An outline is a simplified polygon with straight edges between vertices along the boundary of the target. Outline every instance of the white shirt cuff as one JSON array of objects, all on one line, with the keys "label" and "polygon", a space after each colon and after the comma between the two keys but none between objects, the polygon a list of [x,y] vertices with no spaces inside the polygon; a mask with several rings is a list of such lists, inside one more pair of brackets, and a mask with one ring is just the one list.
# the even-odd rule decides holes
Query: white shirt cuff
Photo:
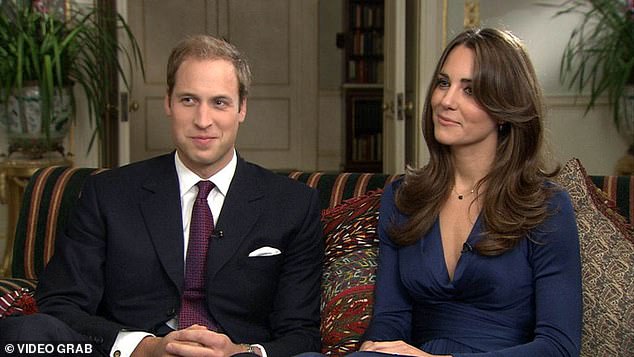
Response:
[{"label": "white shirt cuff", "polygon": [[155,337],[154,335],[146,332],[138,331],[120,331],[110,351],[109,356],[112,357],[129,357],[144,337],[150,336]]},{"label": "white shirt cuff", "polygon": [[262,357],[268,357],[265,349],[262,345],[258,344],[252,344],[252,346],[258,347],[262,354]]}]

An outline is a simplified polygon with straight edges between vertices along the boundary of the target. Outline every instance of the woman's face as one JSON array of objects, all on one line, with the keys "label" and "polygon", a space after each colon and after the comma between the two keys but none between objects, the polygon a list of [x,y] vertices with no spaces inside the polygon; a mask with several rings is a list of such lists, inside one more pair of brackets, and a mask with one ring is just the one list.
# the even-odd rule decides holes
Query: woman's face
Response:
[{"label": "woman's face", "polygon": [[472,82],[474,67],[474,51],[463,45],[459,45],[450,52],[436,79],[431,99],[431,104],[433,112],[434,134],[437,141],[442,144],[451,146],[453,150],[460,148],[468,148],[473,149],[486,148],[495,150],[498,136],[496,121],[489,116],[477,102],[473,96],[472,87]]}]

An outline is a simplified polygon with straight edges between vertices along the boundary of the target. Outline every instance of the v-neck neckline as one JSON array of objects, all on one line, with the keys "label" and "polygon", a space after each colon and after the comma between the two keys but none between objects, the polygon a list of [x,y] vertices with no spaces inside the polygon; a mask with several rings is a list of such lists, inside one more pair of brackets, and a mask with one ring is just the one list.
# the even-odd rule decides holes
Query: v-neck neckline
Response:
[{"label": "v-neck neckline", "polygon": [[[444,277],[449,285],[454,286],[454,283],[461,278],[464,272],[464,261],[468,259],[467,252],[462,252],[457,261],[454,270],[453,278],[450,277],[444,250],[441,227],[440,226],[440,217],[436,217],[435,227],[438,233],[437,236],[440,253],[440,260]],[[478,214],[477,218],[470,231],[464,244],[468,244],[469,247],[473,247],[476,240],[474,233],[476,229],[480,224],[481,214]],[[473,254],[472,250],[468,250],[469,256]]]}]

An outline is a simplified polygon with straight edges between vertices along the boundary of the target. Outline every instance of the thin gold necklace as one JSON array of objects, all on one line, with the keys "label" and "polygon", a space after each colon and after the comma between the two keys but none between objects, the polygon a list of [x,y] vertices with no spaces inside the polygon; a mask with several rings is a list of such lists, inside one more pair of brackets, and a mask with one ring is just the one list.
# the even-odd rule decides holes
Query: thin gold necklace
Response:
[{"label": "thin gold necklace", "polygon": [[475,189],[475,185],[468,193],[460,193],[455,190],[455,185],[452,189],[453,191],[456,195],[459,200],[463,200],[464,198],[465,197],[474,193]]}]

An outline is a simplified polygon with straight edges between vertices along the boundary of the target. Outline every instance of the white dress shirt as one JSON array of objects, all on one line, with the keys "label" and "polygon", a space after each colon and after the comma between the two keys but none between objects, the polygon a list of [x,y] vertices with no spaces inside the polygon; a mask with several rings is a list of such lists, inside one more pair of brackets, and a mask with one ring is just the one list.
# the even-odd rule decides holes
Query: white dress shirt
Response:
[{"label": "white dress shirt", "polygon": [[[194,202],[198,193],[197,183],[202,180],[210,180],[215,186],[207,198],[212,213],[215,225],[221,212],[226,195],[236,170],[237,164],[237,152],[234,150],[232,159],[225,167],[209,178],[201,178],[184,165],[176,152],[175,157],[175,165],[178,178],[181,202],[182,214],[184,257],[184,262],[186,258],[189,236],[190,221]],[[154,335],[150,333],[141,331],[127,331],[123,330],[119,332],[110,352],[110,356],[115,356],[125,357],[130,356],[143,338]],[[169,327],[176,330],[178,326],[178,316],[166,322]],[[258,347],[265,357],[267,353],[261,345],[253,345]]]}]

